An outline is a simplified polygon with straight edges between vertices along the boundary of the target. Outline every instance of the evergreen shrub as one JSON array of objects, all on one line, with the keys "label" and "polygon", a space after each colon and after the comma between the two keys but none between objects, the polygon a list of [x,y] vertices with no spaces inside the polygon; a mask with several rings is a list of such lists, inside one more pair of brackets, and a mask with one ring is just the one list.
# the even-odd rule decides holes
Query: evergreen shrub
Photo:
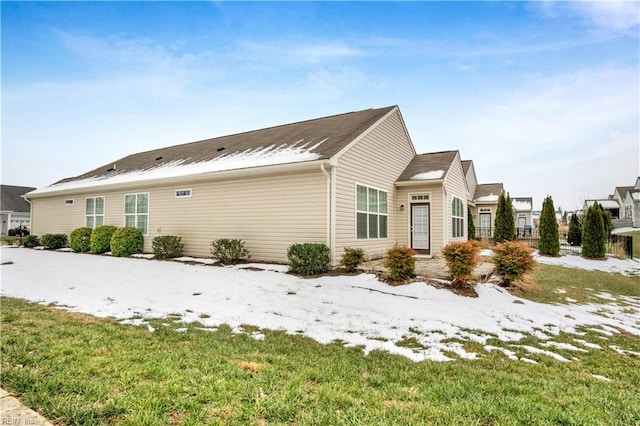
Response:
[{"label": "evergreen shrub", "polygon": [[594,205],[588,208],[583,221],[582,236],[582,255],[588,258],[605,258],[607,240],[603,215],[597,202]]},{"label": "evergreen shrub", "polygon": [[118,229],[114,226],[108,225],[101,225],[94,228],[91,235],[90,240],[90,249],[91,253],[98,254],[104,253],[110,251],[110,244],[113,233]]},{"label": "evergreen shrub", "polygon": [[413,257],[417,252],[411,248],[404,246],[396,246],[388,250],[384,263],[384,265],[388,270],[391,278],[394,280],[406,279],[415,277],[415,258]]},{"label": "evergreen shrub", "polygon": [[494,254],[493,261],[495,265],[494,273],[500,277],[502,286],[506,287],[522,278],[526,273],[531,272],[537,263],[535,261],[533,257],[533,250],[524,243],[512,241],[506,241],[497,245],[493,248]]},{"label": "evergreen shrub", "polygon": [[468,239],[476,239],[476,234],[474,220],[472,212],[470,207],[468,207],[467,217],[468,217],[467,223],[468,225],[467,236],[468,234]]},{"label": "evergreen shrub", "polygon": [[181,241],[181,237],[169,235],[164,236],[160,236],[156,237],[152,240],[152,250],[155,258],[161,259],[165,259],[179,257],[181,256],[183,251],[184,245]]},{"label": "evergreen shrub", "polygon": [[567,242],[572,246],[580,246],[582,243],[582,225],[577,215],[573,213],[570,219],[567,237]]},{"label": "evergreen shrub", "polygon": [[15,237],[16,235],[16,229],[12,228],[10,229],[8,229],[8,236],[11,237]]},{"label": "evergreen shrub", "polygon": [[235,264],[240,262],[245,259],[250,257],[249,251],[245,247],[245,243],[239,239],[217,239],[212,241],[210,251],[213,257],[219,261],[223,265]]},{"label": "evergreen shrub", "polygon": [[144,241],[142,231],[133,227],[125,227],[121,228],[117,228],[113,233],[110,242],[110,246],[112,255],[118,257],[126,257],[136,253],[140,253],[143,251]]},{"label": "evergreen shrub", "polygon": [[32,248],[36,247],[40,245],[40,241],[38,237],[35,235],[28,235],[28,236],[22,238],[22,245],[27,248]]},{"label": "evergreen shrub", "polygon": [[552,196],[547,196],[543,202],[539,226],[539,242],[538,249],[541,255],[557,256],[560,250],[558,226]]},{"label": "evergreen shrub", "polygon": [[499,243],[508,240],[515,240],[515,223],[513,217],[513,209],[511,200],[508,195],[500,194],[496,211],[496,215],[494,223],[494,242]]},{"label": "evergreen shrub", "polygon": [[92,228],[86,227],[81,227],[73,230],[69,235],[69,245],[71,249],[75,252],[84,253],[90,251],[90,243],[92,232]]},{"label": "evergreen shrub", "polygon": [[346,247],[341,258],[340,263],[345,269],[348,272],[355,272],[360,265],[364,262],[364,250],[360,248],[354,248]]},{"label": "evergreen shrub", "polygon": [[479,254],[479,244],[474,241],[468,241],[466,242],[452,242],[443,248],[442,252],[448,267],[451,276],[453,280],[453,285],[460,287],[465,285],[467,280],[471,279],[473,271],[480,261]]},{"label": "evergreen shrub", "polygon": [[41,238],[41,244],[48,249],[52,249],[54,250],[62,248],[67,245],[67,234],[44,234]]},{"label": "evergreen shrub", "polygon": [[301,244],[292,244],[288,249],[287,256],[288,256],[290,272],[303,275],[314,275],[323,273],[329,270],[330,264],[330,249],[326,244],[320,243],[305,243]]}]

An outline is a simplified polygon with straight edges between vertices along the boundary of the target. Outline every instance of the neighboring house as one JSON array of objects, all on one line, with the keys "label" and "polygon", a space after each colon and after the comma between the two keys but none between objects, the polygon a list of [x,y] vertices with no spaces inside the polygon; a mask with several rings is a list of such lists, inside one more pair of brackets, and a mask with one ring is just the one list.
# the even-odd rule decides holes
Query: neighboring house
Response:
[{"label": "neighboring house", "polygon": [[393,106],[326,117],[133,154],[73,178],[69,178],[26,194],[32,205],[32,234],[67,233],[78,227],[104,224],[138,227],[145,236],[144,251],[151,251],[151,240],[158,235],[176,235],[182,237],[185,255],[210,256],[210,242],[218,237],[243,239],[254,260],[285,262],[290,244],[308,242],[325,243],[330,247],[333,265],[337,263],[345,247],[360,247],[372,258],[382,257],[395,243],[408,244],[425,254],[438,254],[441,246],[454,239],[466,240],[466,185],[458,152],[417,155],[398,107]]},{"label": "neighboring house", "polygon": [[593,199],[589,200],[584,200],[584,209],[585,213],[589,207],[593,206],[595,202],[601,205],[604,210],[610,213],[611,219],[615,220],[620,218],[620,205],[617,200],[611,199]]},{"label": "neighboring house", "polygon": [[513,197],[512,202],[514,213],[514,220],[516,227],[516,234],[518,237],[529,236],[531,235],[534,227],[533,224],[533,204],[532,197]]},{"label": "neighboring house", "polygon": [[636,227],[640,227],[640,195],[637,194],[640,192],[640,177],[637,178],[634,186],[616,187],[612,199],[616,200],[621,208],[620,219],[625,219],[623,226],[624,225]]},{"label": "neighboring house", "polygon": [[475,189],[473,201],[474,205],[472,209],[474,216],[474,222],[476,229],[476,237],[492,237],[493,230],[499,197],[504,191],[503,183],[491,183],[489,184],[478,184]]},{"label": "neighboring house", "polygon": [[7,235],[9,229],[14,229],[20,227],[30,228],[30,204],[21,196],[36,189],[32,187],[28,187],[7,185],[0,185],[0,205],[1,235]]}]

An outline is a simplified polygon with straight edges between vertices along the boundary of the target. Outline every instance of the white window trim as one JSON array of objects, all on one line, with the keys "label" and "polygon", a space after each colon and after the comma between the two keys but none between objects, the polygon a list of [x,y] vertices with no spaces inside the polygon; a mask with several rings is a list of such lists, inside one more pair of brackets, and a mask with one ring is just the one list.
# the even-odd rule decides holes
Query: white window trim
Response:
[{"label": "white window trim", "polygon": [[[175,197],[178,198],[190,198],[192,195],[192,189],[190,188],[184,188],[182,189],[176,189],[175,192]],[[187,192],[188,190],[188,194],[183,195],[179,195],[179,192]]]},{"label": "white window trim", "polygon": [[[126,217],[129,215],[133,215],[135,219],[134,227],[137,228],[138,216],[141,215],[147,215],[147,224],[145,232],[143,232],[143,236],[148,236],[149,229],[150,207],[150,192],[140,192],[138,193],[129,193],[124,195],[124,223],[126,227]],[[137,213],[137,197],[140,195],[147,195],[147,213]],[[131,214],[126,213],[126,196],[136,196],[135,209],[135,213]]]},{"label": "white window trim", "polygon": [[[463,238],[465,235],[465,204],[464,200],[460,197],[455,196],[451,196],[451,204],[450,202],[451,208],[451,238]],[[462,224],[461,227],[461,235],[454,235],[453,219],[461,219]],[[462,216],[454,216],[454,208],[453,203],[454,205],[455,200],[459,200],[461,204],[462,208],[462,213],[461,211]]]},{"label": "white window trim", "polygon": [[[102,224],[105,224],[106,212],[106,197],[104,196],[93,196],[91,197],[85,197],[85,215],[84,213],[85,221],[85,227],[86,225],[86,219],[88,216],[92,216],[93,218],[93,224],[92,229],[99,225],[96,224],[96,217],[98,216],[102,216]],[[102,198],[103,202],[103,213],[100,215],[96,215],[95,210],[95,200],[99,198]],[[88,200],[89,199],[93,199],[94,201],[94,213],[91,215],[88,215],[86,211],[86,200]]]},{"label": "white window trim", "polygon": [[[389,191],[363,183],[355,182],[354,185],[354,232],[355,240],[359,241],[378,240],[385,240],[389,238],[389,203],[390,199],[389,195]],[[373,213],[381,216],[385,216],[387,219],[387,237],[380,237],[380,236],[373,238],[369,237],[369,224],[368,215]],[[387,198],[387,213],[373,212],[368,211],[369,206],[368,199],[368,189],[373,189],[386,194]],[[357,217],[358,213],[367,213],[367,238],[362,238],[358,237]],[[358,210],[358,200],[357,191],[358,186],[367,188],[367,212]],[[380,233],[379,220],[378,222],[378,236]]]}]

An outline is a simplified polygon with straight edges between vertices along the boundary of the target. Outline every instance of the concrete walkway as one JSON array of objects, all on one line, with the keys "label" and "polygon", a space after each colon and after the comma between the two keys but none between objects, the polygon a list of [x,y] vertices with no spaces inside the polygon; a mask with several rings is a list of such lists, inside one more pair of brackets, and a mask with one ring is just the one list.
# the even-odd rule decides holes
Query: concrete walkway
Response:
[{"label": "concrete walkway", "polygon": [[53,426],[53,424],[33,410],[23,405],[20,401],[3,389],[0,388],[0,425],[4,425],[23,426],[27,425],[42,426]]}]

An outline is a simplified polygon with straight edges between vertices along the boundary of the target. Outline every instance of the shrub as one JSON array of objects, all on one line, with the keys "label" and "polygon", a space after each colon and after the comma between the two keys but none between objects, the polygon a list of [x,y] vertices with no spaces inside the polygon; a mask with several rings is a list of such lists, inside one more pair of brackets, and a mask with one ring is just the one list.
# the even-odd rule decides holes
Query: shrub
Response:
[{"label": "shrub", "polygon": [[162,236],[155,237],[152,241],[152,247],[153,253],[156,258],[161,259],[173,258],[181,256],[183,251],[184,245],[181,241],[181,237],[174,236],[170,235]]},{"label": "shrub", "polygon": [[468,206],[467,219],[468,217],[467,223],[467,227],[468,227],[467,231],[468,239],[476,239],[476,234],[474,220],[472,211],[470,206]]},{"label": "shrub", "polygon": [[59,249],[65,247],[67,244],[67,234],[44,234],[41,238],[41,244],[45,247],[49,249]]},{"label": "shrub", "polygon": [[480,260],[478,255],[479,249],[479,245],[473,241],[465,242],[453,242],[449,244],[442,249],[443,256],[444,256],[452,278],[454,286],[463,286],[467,280],[471,279],[473,270],[478,264]]},{"label": "shrub", "polygon": [[30,235],[22,238],[22,245],[27,248],[31,248],[36,247],[40,245],[40,241],[38,237],[34,235]]},{"label": "shrub", "polygon": [[211,246],[212,246],[210,251],[213,257],[224,265],[240,263],[244,258],[250,258],[249,252],[245,247],[244,242],[239,239],[219,239],[212,241]]},{"label": "shrub", "polygon": [[511,200],[508,195],[500,194],[496,214],[494,225],[495,229],[494,234],[494,242],[499,243],[508,240],[515,240],[515,223],[513,217],[513,209]]},{"label": "shrub", "polygon": [[582,255],[588,258],[604,258],[606,251],[606,247],[607,241],[605,229],[604,219],[599,206],[597,202],[594,205],[588,208],[583,221],[582,238]]},{"label": "shrub", "polygon": [[413,257],[417,252],[411,248],[404,246],[397,246],[397,245],[387,251],[387,255],[384,262],[384,266],[388,269],[391,279],[396,280],[405,279],[415,277],[415,258]]},{"label": "shrub", "polygon": [[107,252],[110,250],[110,242],[113,234],[117,228],[115,226],[107,225],[101,225],[94,228],[91,235],[90,240],[90,251],[95,254],[99,254]]},{"label": "shrub", "polygon": [[287,254],[289,262],[290,272],[303,275],[313,275],[323,273],[329,270],[330,264],[330,249],[326,244],[320,243],[306,243],[302,244],[294,244],[289,247]]},{"label": "shrub", "polygon": [[567,237],[567,242],[572,246],[580,246],[582,243],[582,226],[578,217],[575,213],[573,213],[570,220],[569,225]]},{"label": "shrub", "polygon": [[144,242],[142,233],[139,229],[132,227],[124,227],[122,228],[118,228],[113,232],[110,243],[111,252],[113,256],[121,257],[125,257],[135,253],[142,253]]},{"label": "shrub", "polygon": [[347,272],[352,272],[356,271],[359,266],[364,262],[364,250],[360,248],[354,248],[346,247],[340,261],[340,265],[341,265],[345,268]]},{"label": "shrub", "polygon": [[12,228],[10,229],[8,229],[8,236],[11,237],[15,237],[16,235],[16,230]]},{"label": "shrub", "polygon": [[495,274],[501,278],[501,285],[505,287],[518,280],[525,274],[532,271],[536,263],[533,257],[533,250],[524,243],[511,241],[507,241],[495,246],[493,250],[494,254],[493,261],[495,265]]},{"label": "shrub", "polygon": [[90,244],[92,232],[92,229],[88,227],[81,227],[73,230],[69,235],[69,245],[71,249],[75,252],[84,253],[90,251]]},{"label": "shrub", "polygon": [[538,249],[540,254],[553,256],[557,256],[560,250],[558,226],[553,200],[551,196],[547,196],[543,202],[539,226],[539,244]]}]

